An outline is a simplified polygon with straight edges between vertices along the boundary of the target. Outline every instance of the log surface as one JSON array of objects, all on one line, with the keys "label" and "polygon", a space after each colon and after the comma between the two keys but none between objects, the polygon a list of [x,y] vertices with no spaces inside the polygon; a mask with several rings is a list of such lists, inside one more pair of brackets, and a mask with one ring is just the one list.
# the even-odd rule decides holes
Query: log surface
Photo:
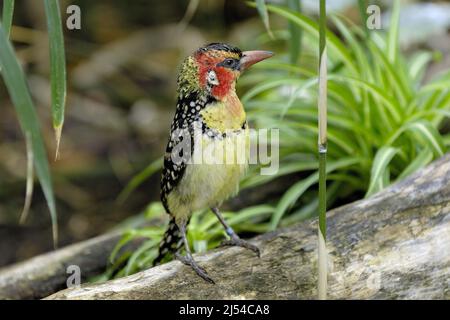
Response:
[{"label": "log surface", "polygon": [[[329,287],[328,297],[332,299],[450,299],[450,155],[448,154],[439,160],[403,181],[394,185],[371,197],[333,210],[328,213]],[[77,288],[69,288],[51,295],[47,299],[315,299],[317,295],[316,287],[317,277],[317,236],[316,221],[309,221],[287,229],[283,229],[260,236],[252,240],[262,251],[260,260],[251,252],[241,248],[220,248],[195,257],[215,281],[215,285],[204,282],[190,268],[175,261],[123,278],[99,284],[87,284]]]},{"label": "log surface", "polygon": [[67,288],[66,283],[68,276],[68,267],[72,265],[80,266],[82,269],[82,281],[88,279],[89,277],[104,271],[109,256],[114,247],[121,238],[121,232],[113,232],[51,252],[43,254],[22,262],[0,269],[0,300],[7,299],[39,299],[47,296],[59,290]]}]

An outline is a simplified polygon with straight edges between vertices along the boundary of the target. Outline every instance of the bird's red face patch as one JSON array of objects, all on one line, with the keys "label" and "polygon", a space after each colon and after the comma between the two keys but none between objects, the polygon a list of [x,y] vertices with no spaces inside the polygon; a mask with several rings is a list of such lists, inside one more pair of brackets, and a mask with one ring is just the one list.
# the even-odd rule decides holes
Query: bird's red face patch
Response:
[{"label": "bird's red face patch", "polygon": [[234,88],[235,83],[241,73],[237,70],[233,70],[222,66],[218,66],[224,59],[231,58],[240,58],[237,54],[229,52],[225,52],[217,50],[212,50],[210,51],[202,52],[198,53],[195,57],[199,67],[198,77],[201,87],[205,88],[208,84],[215,83],[212,86],[211,93],[215,98],[221,100],[229,94]]}]

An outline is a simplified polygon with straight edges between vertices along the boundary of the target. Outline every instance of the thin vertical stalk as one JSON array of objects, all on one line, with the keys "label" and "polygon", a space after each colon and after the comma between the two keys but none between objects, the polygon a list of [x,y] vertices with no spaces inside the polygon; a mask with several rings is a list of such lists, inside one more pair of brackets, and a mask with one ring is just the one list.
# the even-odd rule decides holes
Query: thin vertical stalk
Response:
[{"label": "thin vertical stalk", "polygon": [[318,120],[319,132],[318,141],[319,163],[319,202],[318,251],[318,299],[326,299],[327,295],[327,259],[326,236],[326,166],[327,144],[327,63],[326,40],[326,0],[320,0],[319,37],[319,87],[318,110]]}]

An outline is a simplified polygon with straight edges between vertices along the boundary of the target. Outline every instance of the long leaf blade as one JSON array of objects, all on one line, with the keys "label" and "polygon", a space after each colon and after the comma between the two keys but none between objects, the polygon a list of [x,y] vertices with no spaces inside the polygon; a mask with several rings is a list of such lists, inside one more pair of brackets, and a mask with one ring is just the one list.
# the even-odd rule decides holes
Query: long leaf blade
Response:
[{"label": "long leaf blade", "polygon": [[3,0],[2,18],[4,29],[5,34],[7,38],[9,38],[11,29],[13,16],[14,8],[14,0]]},{"label": "long leaf blade", "polygon": [[52,108],[52,113],[53,127],[55,131],[56,145],[56,153],[55,158],[58,158],[59,148],[64,119],[66,96],[66,64],[65,57],[64,40],[61,19],[59,4],[58,0],[45,0],[45,9],[47,17],[47,24],[49,36],[50,46],[51,83]]},{"label": "long leaf blade", "polygon": [[52,223],[54,245],[56,246],[58,241],[58,230],[56,208],[51,178],[49,168],[47,156],[38,118],[28,89],[23,70],[15,56],[13,48],[7,37],[0,22],[0,64],[2,68],[2,76],[17,113],[21,128],[25,136],[30,135],[34,157],[34,163],[37,175],[43,190],[50,212]]},{"label": "long leaf blade", "polygon": [[390,162],[395,155],[398,151],[398,149],[392,147],[384,146],[378,150],[375,156],[371,170],[371,177],[369,187],[365,197],[367,197],[381,190],[384,186],[384,178],[386,174],[386,171]]},{"label": "long leaf blade", "polygon": [[[290,21],[289,24],[290,41],[289,44],[290,56],[290,60],[291,64],[296,64],[301,53],[302,30],[297,25]],[[292,10],[297,12],[301,12],[301,0],[287,0],[288,5]]]},{"label": "long leaf blade", "polygon": [[399,43],[399,31],[400,9],[400,0],[393,0],[393,6],[391,14],[390,26],[388,36],[388,58],[391,63],[395,63],[397,59],[398,49]]},{"label": "long leaf blade", "polygon": [[[267,9],[271,12],[283,17],[287,19],[301,28],[306,32],[318,38],[319,36],[319,28],[318,23],[314,21],[308,17],[304,15],[286,8],[274,5],[266,5]],[[349,51],[341,40],[334,34],[327,29],[326,35],[327,39],[327,51],[329,51],[329,58],[340,58],[344,64],[350,68],[352,72],[357,73],[357,69]]]},{"label": "long leaf blade", "polygon": [[256,6],[259,14],[267,31],[269,35],[269,36],[273,38],[273,35],[271,31],[270,26],[269,17],[267,9],[265,2],[265,0],[255,0],[256,2]]},{"label": "long leaf blade", "polygon": [[33,152],[31,138],[29,134],[27,134],[26,137],[27,161],[27,169],[26,190],[25,201],[23,209],[20,218],[19,223],[22,224],[26,221],[30,209],[34,186],[34,168],[33,157],[34,159]]},{"label": "long leaf blade", "polygon": [[424,121],[418,121],[412,123],[407,126],[407,130],[412,132],[416,134],[424,143],[428,145],[433,152],[438,156],[442,156],[445,151],[444,141],[443,143],[442,138],[437,130],[431,123]]},{"label": "long leaf blade", "polygon": [[[298,199],[309,187],[318,182],[319,176],[318,170],[308,177],[296,183],[288,189],[280,200],[272,217],[270,224],[270,230],[275,230],[284,214]],[[327,174],[337,169],[351,166],[359,162],[359,158],[346,158],[334,162],[330,162],[327,166],[326,171]]]},{"label": "long leaf blade", "polygon": [[159,158],[150,164],[143,170],[132,178],[131,180],[121,192],[118,197],[117,200],[118,203],[123,203],[134,190],[157,171],[162,168],[163,162],[163,158]]},{"label": "long leaf blade", "polygon": [[423,150],[417,155],[417,156],[402,172],[398,177],[397,180],[401,180],[413,173],[422,168],[432,161],[433,157],[433,153],[427,148]]}]

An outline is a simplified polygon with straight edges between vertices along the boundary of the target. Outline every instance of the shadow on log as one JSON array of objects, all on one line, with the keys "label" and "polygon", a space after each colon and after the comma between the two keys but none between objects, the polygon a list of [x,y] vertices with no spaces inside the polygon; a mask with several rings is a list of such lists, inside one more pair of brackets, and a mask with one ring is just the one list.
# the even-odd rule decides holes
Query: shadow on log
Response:
[{"label": "shadow on log", "polygon": [[[328,213],[329,285],[329,299],[450,299],[450,155],[446,155],[423,170],[369,198],[333,210]],[[257,237],[253,241],[262,251],[260,260],[247,250],[239,248],[220,248],[195,257],[215,281],[216,285],[208,284],[194,274],[190,268],[175,261],[123,278],[99,284],[86,284],[79,288],[70,288],[51,295],[48,299],[267,299],[315,299],[317,295],[316,288],[317,276],[316,221],[301,224]],[[12,275],[23,273],[21,264],[0,273],[0,297],[5,298],[13,286],[20,288],[23,280]]]}]

